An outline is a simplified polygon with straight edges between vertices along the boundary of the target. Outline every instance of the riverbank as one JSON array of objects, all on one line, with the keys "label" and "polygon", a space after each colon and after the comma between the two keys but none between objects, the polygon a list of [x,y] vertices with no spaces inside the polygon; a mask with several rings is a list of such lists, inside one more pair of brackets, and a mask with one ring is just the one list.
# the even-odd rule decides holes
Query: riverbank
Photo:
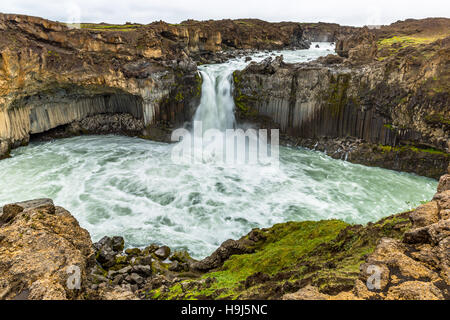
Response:
[{"label": "riverbank", "polygon": [[[67,210],[56,206],[48,199],[5,205],[0,212],[0,299],[257,299],[449,299],[450,253],[450,167],[449,173],[440,179],[438,190],[432,201],[424,204],[412,211],[391,216],[365,226],[348,224],[338,220],[327,220],[315,222],[288,222],[265,229],[255,229],[239,240],[227,240],[210,256],[200,261],[192,259],[187,252],[171,251],[167,246],[151,245],[143,249],[129,248],[124,251],[125,241],[120,237],[107,237],[93,244],[87,231],[81,228],[75,218]],[[379,271],[379,284],[371,290],[366,286],[375,268]],[[80,282],[74,282],[74,267],[78,272]],[[74,290],[68,283],[80,283],[79,288]]]}]

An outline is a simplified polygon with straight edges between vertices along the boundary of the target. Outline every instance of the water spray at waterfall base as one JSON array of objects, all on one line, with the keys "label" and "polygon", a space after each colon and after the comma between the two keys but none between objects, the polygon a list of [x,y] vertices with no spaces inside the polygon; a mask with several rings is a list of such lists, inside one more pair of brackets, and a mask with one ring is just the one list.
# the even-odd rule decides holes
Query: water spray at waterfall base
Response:
[{"label": "water spray at waterfall base", "polygon": [[173,147],[171,159],[174,164],[189,164],[210,163],[229,166],[240,165],[264,165],[279,166],[279,129],[271,129],[271,143],[267,144],[267,129],[261,129],[257,130],[253,129],[227,129],[223,131],[218,129],[211,128],[203,132],[203,121],[195,121],[193,132],[181,128],[174,131],[171,138],[173,142],[180,142]]}]

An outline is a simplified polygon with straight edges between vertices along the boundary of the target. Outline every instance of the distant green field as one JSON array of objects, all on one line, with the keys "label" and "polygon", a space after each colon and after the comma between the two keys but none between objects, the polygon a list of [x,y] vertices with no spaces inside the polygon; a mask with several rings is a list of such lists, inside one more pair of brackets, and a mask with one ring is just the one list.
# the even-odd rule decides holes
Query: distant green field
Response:
[{"label": "distant green field", "polygon": [[66,25],[70,27],[80,27],[83,29],[99,30],[106,31],[128,31],[135,30],[142,26],[143,25],[137,24],[125,24],[121,25],[105,24],[84,23],[78,24],[71,24],[67,23]]}]

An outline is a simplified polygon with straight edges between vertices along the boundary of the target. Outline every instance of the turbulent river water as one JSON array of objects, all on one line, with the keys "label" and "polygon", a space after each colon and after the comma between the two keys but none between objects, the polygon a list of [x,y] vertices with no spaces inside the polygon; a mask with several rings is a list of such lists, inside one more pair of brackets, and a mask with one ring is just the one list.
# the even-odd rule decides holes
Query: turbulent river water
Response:
[{"label": "turbulent river water", "polygon": [[[106,235],[122,235],[129,247],[142,247],[152,243],[166,244],[173,248],[186,249],[197,259],[212,253],[225,239],[241,237],[255,227],[268,227],[278,222],[307,220],[340,219],[352,223],[366,223],[394,213],[409,209],[432,197],[437,185],[436,181],[414,175],[377,168],[371,168],[333,159],[321,153],[298,148],[280,147],[280,166],[244,165],[229,167],[214,163],[176,164],[171,161],[172,145],[133,138],[109,135],[111,136],[84,136],[47,142],[36,142],[13,151],[12,158],[0,161],[0,204],[44,197],[54,198],[55,203],[68,209],[91,234],[95,241]],[[230,73],[247,65],[241,58],[226,63],[201,67],[203,82],[202,101],[194,118],[208,123],[207,127],[228,128],[234,125]],[[321,43],[319,48],[282,53],[288,62],[307,61],[329,53],[330,45]],[[269,54],[256,54],[255,60],[261,60]]]}]

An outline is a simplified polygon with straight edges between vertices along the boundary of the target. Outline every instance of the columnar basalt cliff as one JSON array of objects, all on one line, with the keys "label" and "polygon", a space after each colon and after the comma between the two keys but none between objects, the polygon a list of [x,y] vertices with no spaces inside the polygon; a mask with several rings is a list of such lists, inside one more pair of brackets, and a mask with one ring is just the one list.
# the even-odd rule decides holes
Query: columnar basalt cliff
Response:
[{"label": "columnar basalt cliff", "polygon": [[[172,251],[168,246],[152,244],[144,248],[125,248],[124,238],[118,237],[105,237],[93,245],[87,231],[81,228],[71,214],[48,199],[37,200],[5,205],[0,211],[0,299],[241,299],[350,299],[441,300],[450,298],[450,166],[449,173],[441,177],[437,192],[431,201],[410,212],[400,213],[366,225],[351,225],[339,220],[292,222],[277,224],[270,228],[255,229],[238,240],[227,240],[210,256],[200,261],[193,260],[186,251]],[[373,282],[374,271],[380,278]]]},{"label": "columnar basalt cliff", "polygon": [[[158,124],[178,126],[191,119],[201,94],[201,81],[195,62],[222,61],[227,58],[227,50],[299,48],[308,47],[308,42],[302,38],[302,29],[298,23],[269,23],[257,20],[188,21],[175,25],[159,22],[148,25],[126,25],[120,26],[83,24],[81,29],[74,29],[67,25],[34,17],[0,14],[0,31],[2,35],[0,42],[0,157],[6,156],[11,147],[16,147],[27,143],[31,135],[37,134],[100,114],[131,114],[137,121],[129,130],[135,135],[135,128],[147,127],[141,135],[155,139],[153,127]],[[99,127],[115,122],[106,117]],[[82,130],[95,133],[95,127],[90,125]]]},{"label": "columnar basalt cliff", "polygon": [[362,29],[337,41],[336,50],[339,56],[330,55],[314,62],[303,64],[285,64],[280,56],[273,61],[269,59],[259,64],[252,63],[243,71],[234,73],[236,112],[241,121],[272,123],[272,127],[277,125],[292,143],[328,151],[332,156],[356,162],[416,173],[437,179],[446,169],[449,159],[450,144],[449,135],[450,107],[449,103],[450,46],[450,19],[422,20],[421,29],[417,28],[403,36],[393,36],[401,24],[407,30],[410,22],[400,23],[378,30]]},{"label": "columnar basalt cliff", "polygon": [[303,35],[305,39],[314,42],[335,42],[357,31],[360,28],[347,26],[342,26],[338,24],[332,23],[327,23],[319,22],[317,23],[301,23],[301,27],[303,28]]}]

